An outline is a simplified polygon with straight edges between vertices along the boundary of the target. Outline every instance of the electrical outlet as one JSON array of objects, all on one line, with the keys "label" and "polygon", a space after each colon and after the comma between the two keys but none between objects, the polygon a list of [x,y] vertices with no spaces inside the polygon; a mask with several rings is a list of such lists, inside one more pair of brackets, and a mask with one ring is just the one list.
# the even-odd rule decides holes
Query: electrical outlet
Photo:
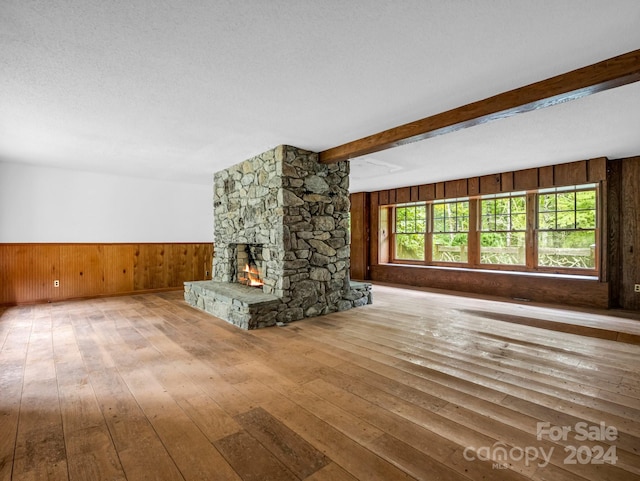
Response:
[{"label": "electrical outlet", "polygon": [[634,290],[636,293],[640,293],[640,284],[635,284],[634,286]]},{"label": "electrical outlet", "polygon": [[60,281],[58,280],[54,280],[54,282],[53,283],[55,288],[61,287],[60,286]]}]

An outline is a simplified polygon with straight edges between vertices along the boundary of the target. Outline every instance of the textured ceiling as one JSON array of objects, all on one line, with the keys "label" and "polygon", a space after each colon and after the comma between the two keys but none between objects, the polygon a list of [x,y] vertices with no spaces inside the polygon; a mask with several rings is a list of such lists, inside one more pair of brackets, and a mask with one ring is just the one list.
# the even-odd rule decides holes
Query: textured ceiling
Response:
[{"label": "textured ceiling", "polygon": [[[494,0],[313,1],[291,0],[114,1],[2,0],[0,4],[0,160],[208,184],[212,173],[282,143],[317,151],[640,48],[640,3],[636,0],[583,0],[519,2]],[[602,156],[640,155],[640,85],[633,84],[587,98],[355,159],[352,163],[352,191],[371,190]]]}]

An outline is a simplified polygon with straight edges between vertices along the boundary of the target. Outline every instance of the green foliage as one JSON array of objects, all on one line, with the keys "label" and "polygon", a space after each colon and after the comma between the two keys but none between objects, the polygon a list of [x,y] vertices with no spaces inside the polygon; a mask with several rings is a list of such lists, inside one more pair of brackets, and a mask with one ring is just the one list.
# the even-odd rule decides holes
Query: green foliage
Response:
[{"label": "green foliage", "polygon": [[407,260],[424,260],[424,246],[425,238],[424,234],[396,234],[396,258]]},{"label": "green foliage", "polygon": [[525,237],[525,232],[493,232],[487,233],[483,232],[480,237],[480,263],[485,264],[522,265],[526,264]]},{"label": "green foliage", "polygon": [[595,230],[590,231],[570,231],[540,232],[538,235],[538,265],[548,267],[591,268],[595,268]]},{"label": "green foliage", "polygon": [[407,260],[424,260],[424,247],[426,227],[426,212],[427,206],[424,204],[420,205],[411,205],[396,208],[396,234],[395,238],[396,242],[395,251],[396,258]]},{"label": "green foliage", "polygon": [[541,194],[538,197],[538,228],[542,230],[575,229],[594,229],[596,226],[596,195],[595,190],[587,190],[585,191],[575,191]]},{"label": "green foliage", "polygon": [[396,232],[401,234],[408,233],[422,233],[426,232],[426,205],[414,205],[396,208]]},{"label": "green foliage", "polygon": [[434,261],[449,262],[467,262],[468,258],[467,248],[468,244],[468,234],[459,233],[455,234],[451,233],[447,233],[443,234],[433,234],[433,248],[432,257]]},{"label": "green foliage", "polygon": [[469,201],[453,201],[433,204],[433,228],[434,232],[432,240],[432,257],[434,261],[447,262],[467,262],[468,258],[467,248],[468,244],[469,218]]},{"label": "green foliage", "polygon": [[486,264],[525,265],[525,248],[526,212],[527,208],[525,194],[516,196],[498,197],[486,199],[482,199],[480,208],[481,214],[480,263]]},{"label": "green foliage", "polygon": [[469,201],[456,201],[454,202],[446,202],[433,204],[433,226],[434,232],[441,233],[448,233],[467,232],[469,229]]},{"label": "green foliage", "polygon": [[486,231],[517,231],[526,229],[526,196],[516,196],[512,197],[501,197],[481,200],[481,230]]}]

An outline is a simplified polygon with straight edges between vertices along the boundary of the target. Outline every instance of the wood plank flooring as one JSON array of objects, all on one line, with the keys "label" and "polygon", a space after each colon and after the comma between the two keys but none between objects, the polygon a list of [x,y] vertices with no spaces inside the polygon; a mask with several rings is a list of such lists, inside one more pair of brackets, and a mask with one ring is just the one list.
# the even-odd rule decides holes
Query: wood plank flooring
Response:
[{"label": "wood plank flooring", "polygon": [[[247,332],[187,306],[175,292],[0,309],[0,481],[39,480],[305,480],[309,481],[372,480],[640,480],[640,345],[531,327],[521,319],[565,320],[615,331],[616,322],[634,334],[636,321],[596,314],[514,304],[375,285],[373,305],[274,328]],[[591,431],[591,439],[580,439],[580,428]],[[571,429],[564,438],[556,436],[564,425]],[[538,423],[547,423],[545,432],[538,436]],[[604,440],[602,429],[617,430]],[[519,318],[516,323],[505,322],[511,315]]]}]

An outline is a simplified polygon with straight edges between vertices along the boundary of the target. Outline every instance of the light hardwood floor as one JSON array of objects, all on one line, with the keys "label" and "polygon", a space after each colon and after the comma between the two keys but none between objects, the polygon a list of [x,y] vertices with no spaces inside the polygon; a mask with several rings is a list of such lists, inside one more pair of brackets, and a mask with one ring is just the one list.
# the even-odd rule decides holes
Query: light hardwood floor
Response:
[{"label": "light hardwood floor", "polygon": [[[374,285],[374,305],[259,331],[245,332],[186,305],[178,292],[0,309],[0,480],[276,480],[338,481],[343,480],[627,480],[640,479],[640,346],[542,329],[501,321],[510,315],[534,319],[571,319],[614,326],[618,322],[635,329],[634,321],[567,311]],[[577,440],[575,428],[595,429],[603,424],[618,429],[614,439]],[[537,423],[546,422],[552,431],[566,425],[572,429],[565,439],[537,438]],[[591,462],[586,454],[601,451],[616,455],[615,464]],[[506,460],[480,460],[486,453],[500,454],[506,448]],[[549,463],[520,456],[538,454],[552,452]]]}]

